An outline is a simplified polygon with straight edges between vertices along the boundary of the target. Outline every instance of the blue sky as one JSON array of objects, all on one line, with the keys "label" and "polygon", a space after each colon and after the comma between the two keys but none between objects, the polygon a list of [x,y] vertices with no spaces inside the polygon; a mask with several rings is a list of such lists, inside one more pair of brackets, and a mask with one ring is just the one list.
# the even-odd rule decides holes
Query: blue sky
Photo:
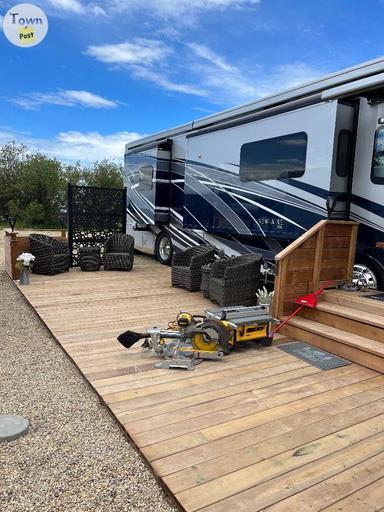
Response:
[{"label": "blue sky", "polygon": [[[1,79],[0,84],[0,143],[10,140],[24,142],[34,150],[40,150],[65,161],[123,157],[124,143],[139,137],[246,102],[337,70],[383,55],[384,2],[380,0],[322,0],[315,2],[300,0],[46,0],[33,3],[43,9],[49,19],[49,31],[43,42],[33,48],[19,48],[10,44],[0,30]],[[0,15],[17,3],[0,0]]]}]

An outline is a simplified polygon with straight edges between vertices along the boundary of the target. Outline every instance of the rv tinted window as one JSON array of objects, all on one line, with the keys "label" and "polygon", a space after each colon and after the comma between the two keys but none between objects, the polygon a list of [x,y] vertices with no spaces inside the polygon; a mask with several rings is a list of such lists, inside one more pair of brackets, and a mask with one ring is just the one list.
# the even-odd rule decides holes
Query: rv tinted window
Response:
[{"label": "rv tinted window", "polygon": [[373,157],[371,175],[371,179],[373,183],[380,184],[384,184],[384,128],[380,128],[376,131],[375,138]]},{"label": "rv tinted window", "polygon": [[337,154],[336,163],[336,174],[340,177],[347,177],[349,169],[349,165],[351,137],[351,132],[348,130],[340,130],[338,138]]},{"label": "rv tinted window", "polygon": [[151,190],[153,186],[153,174],[154,168],[150,165],[146,165],[139,167],[139,188],[140,192],[147,192]]},{"label": "rv tinted window", "polygon": [[240,180],[244,182],[288,178],[297,178],[303,176],[305,169],[307,142],[307,136],[305,132],[300,132],[292,134],[244,144],[241,148],[240,157],[240,170],[239,174]]}]

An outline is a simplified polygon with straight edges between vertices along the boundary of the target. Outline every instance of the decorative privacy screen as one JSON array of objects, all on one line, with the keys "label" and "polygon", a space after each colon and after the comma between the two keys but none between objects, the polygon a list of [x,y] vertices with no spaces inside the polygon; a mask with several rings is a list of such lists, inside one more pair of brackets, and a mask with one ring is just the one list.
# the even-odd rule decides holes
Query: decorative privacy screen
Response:
[{"label": "decorative privacy screen", "polygon": [[78,266],[79,248],[86,246],[93,246],[100,247],[101,251],[101,256],[103,257],[104,244],[108,237],[115,233],[126,233],[126,189],[116,189],[82,186],[73,186],[68,183],[68,236],[70,248],[72,256],[72,266]]}]

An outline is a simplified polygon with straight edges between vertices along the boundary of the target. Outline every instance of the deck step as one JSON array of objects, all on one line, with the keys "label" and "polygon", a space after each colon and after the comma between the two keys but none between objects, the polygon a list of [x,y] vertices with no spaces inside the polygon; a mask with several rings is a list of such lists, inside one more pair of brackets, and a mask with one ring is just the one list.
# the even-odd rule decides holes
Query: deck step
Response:
[{"label": "deck step", "polygon": [[283,327],[281,332],[298,340],[303,341],[350,360],[381,372],[384,372],[384,345],[380,342],[321,323],[307,318],[296,316],[290,320],[290,322]]},{"label": "deck step", "polygon": [[320,301],[317,305],[316,309],[304,308],[300,311],[300,316],[326,325],[376,341],[384,343],[384,316],[374,314],[333,303],[325,301]]},{"label": "deck step", "polygon": [[351,292],[339,290],[325,290],[321,295],[321,302],[331,303],[350,308],[355,309],[361,312],[369,313],[375,315],[384,316],[384,302],[372,300],[366,297],[367,295],[376,293],[374,290],[368,292]]}]

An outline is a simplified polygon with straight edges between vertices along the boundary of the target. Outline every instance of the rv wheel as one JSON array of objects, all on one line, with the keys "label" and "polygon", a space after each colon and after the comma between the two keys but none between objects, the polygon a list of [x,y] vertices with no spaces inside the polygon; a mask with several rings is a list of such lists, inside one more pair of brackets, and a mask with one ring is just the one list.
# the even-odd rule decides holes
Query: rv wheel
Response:
[{"label": "rv wheel", "polygon": [[384,286],[384,281],[382,273],[378,266],[376,266],[374,262],[367,262],[363,261],[361,262],[356,262],[354,266],[353,275],[353,282],[364,287],[376,290],[383,290]]},{"label": "rv wheel", "polygon": [[165,232],[161,232],[158,236],[156,241],[155,250],[155,255],[158,261],[162,264],[166,265],[170,265],[172,260],[173,251],[173,247],[172,242],[169,236]]}]

